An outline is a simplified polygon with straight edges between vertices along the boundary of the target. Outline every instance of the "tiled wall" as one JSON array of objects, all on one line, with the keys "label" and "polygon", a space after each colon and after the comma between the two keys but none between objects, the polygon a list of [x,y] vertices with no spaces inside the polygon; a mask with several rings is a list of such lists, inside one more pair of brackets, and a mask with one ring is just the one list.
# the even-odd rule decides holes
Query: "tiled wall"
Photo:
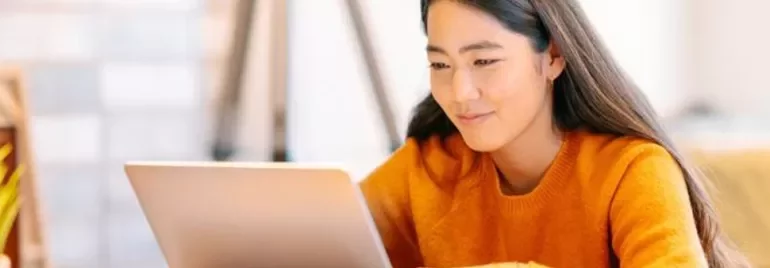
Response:
[{"label": "tiled wall", "polygon": [[227,48],[226,33],[232,0],[129,0],[2,0],[0,4],[0,63],[18,65],[24,68],[28,79],[33,131],[33,140],[39,166],[40,184],[54,267],[116,267],[164,267],[164,262],[122,170],[122,163],[128,160],[207,159],[206,116],[211,87],[217,84],[208,73],[221,67],[223,50]]}]

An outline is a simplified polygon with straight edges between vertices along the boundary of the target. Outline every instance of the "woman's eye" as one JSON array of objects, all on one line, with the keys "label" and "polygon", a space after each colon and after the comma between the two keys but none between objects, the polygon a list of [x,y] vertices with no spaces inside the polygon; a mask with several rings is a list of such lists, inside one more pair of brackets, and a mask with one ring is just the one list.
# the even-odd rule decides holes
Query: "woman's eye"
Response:
[{"label": "woman's eye", "polygon": [[436,63],[431,63],[430,66],[431,69],[438,70],[445,69],[449,67],[448,65],[443,63],[438,62]]},{"label": "woman's eye", "polygon": [[487,66],[495,63],[499,61],[500,60],[494,59],[478,59],[480,60],[475,60],[474,63],[475,66]]}]

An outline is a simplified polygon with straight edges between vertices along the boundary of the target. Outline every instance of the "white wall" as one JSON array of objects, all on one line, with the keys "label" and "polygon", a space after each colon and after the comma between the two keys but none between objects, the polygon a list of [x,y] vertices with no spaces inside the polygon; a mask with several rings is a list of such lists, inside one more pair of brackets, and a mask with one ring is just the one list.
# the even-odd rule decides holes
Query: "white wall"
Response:
[{"label": "white wall", "polygon": [[[348,166],[356,177],[362,177],[388,154],[387,136],[376,109],[375,102],[346,8],[342,0],[315,0],[289,4],[290,19],[289,28],[289,108],[288,144],[292,159],[302,161],[342,162]],[[367,17],[374,25],[381,55],[387,69],[386,77],[399,120],[399,125],[403,125],[416,92],[423,91],[419,85],[421,78],[426,74],[427,64],[423,64],[421,52],[424,42],[418,27],[419,11],[418,4],[410,0],[376,1],[377,12],[367,12]],[[365,1],[366,7],[376,2]]]},{"label": "white wall", "polygon": [[698,91],[722,111],[730,115],[770,119],[770,110],[767,105],[770,101],[770,83],[768,83],[770,55],[766,52],[770,46],[770,17],[766,14],[770,7],[770,2],[761,0],[735,0],[726,5],[724,1],[710,0],[698,0],[697,5],[691,5],[695,12],[693,27],[695,39],[693,43],[696,62],[696,75],[694,80],[697,84]]},{"label": "white wall", "polygon": [[623,0],[581,0],[585,10],[616,59],[646,94],[660,115],[665,116],[675,113],[683,107],[690,93],[690,87],[686,63],[688,59],[687,48],[687,30],[688,25],[687,0]]},{"label": "white wall", "polygon": [[[289,146],[294,160],[305,161],[342,162],[349,166],[357,178],[364,176],[387,156],[387,141],[384,129],[377,114],[363,64],[357,53],[356,41],[342,0],[313,0],[298,4],[293,0],[289,6],[291,16],[289,28],[289,66]],[[680,1],[652,0],[639,1],[583,0],[587,11],[621,63],[646,91],[659,111],[666,114],[678,107],[677,101],[684,99],[682,81],[678,79],[680,48],[675,45],[681,43],[681,23],[676,18],[681,15]],[[361,0],[368,10],[366,15],[372,25],[398,115],[399,125],[405,128],[411,107],[420,97],[427,93],[427,64],[423,52],[425,39],[421,32],[419,17],[419,2],[412,0]]]}]

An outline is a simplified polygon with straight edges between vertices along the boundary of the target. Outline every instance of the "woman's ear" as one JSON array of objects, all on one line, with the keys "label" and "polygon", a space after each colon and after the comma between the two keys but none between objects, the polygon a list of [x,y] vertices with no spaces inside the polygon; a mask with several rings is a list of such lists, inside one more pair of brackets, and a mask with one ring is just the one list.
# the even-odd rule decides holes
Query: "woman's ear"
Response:
[{"label": "woman's ear", "polygon": [[546,51],[545,51],[547,63],[544,65],[546,69],[545,73],[547,78],[552,81],[556,80],[557,77],[559,77],[566,67],[566,63],[561,51],[557,45],[552,40],[549,45]]}]

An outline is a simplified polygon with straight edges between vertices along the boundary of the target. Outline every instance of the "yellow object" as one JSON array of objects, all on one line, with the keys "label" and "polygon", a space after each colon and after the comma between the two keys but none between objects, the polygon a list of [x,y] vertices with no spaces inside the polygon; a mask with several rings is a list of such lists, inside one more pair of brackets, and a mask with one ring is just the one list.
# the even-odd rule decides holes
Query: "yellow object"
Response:
[{"label": "yellow object", "polygon": [[8,168],[3,161],[10,155],[13,145],[7,144],[0,148],[0,252],[4,252],[5,246],[12,227],[19,213],[20,208],[19,187],[18,188],[21,175],[23,172],[23,166],[19,165],[8,178],[8,180],[4,181],[8,172]]},{"label": "yellow object", "polygon": [[770,257],[767,253],[770,246],[770,210],[768,206],[770,202],[770,150],[765,148],[724,151],[701,151],[694,153],[695,159],[713,183],[713,196],[720,214],[723,227],[727,234],[750,260],[755,267],[770,267]]}]

